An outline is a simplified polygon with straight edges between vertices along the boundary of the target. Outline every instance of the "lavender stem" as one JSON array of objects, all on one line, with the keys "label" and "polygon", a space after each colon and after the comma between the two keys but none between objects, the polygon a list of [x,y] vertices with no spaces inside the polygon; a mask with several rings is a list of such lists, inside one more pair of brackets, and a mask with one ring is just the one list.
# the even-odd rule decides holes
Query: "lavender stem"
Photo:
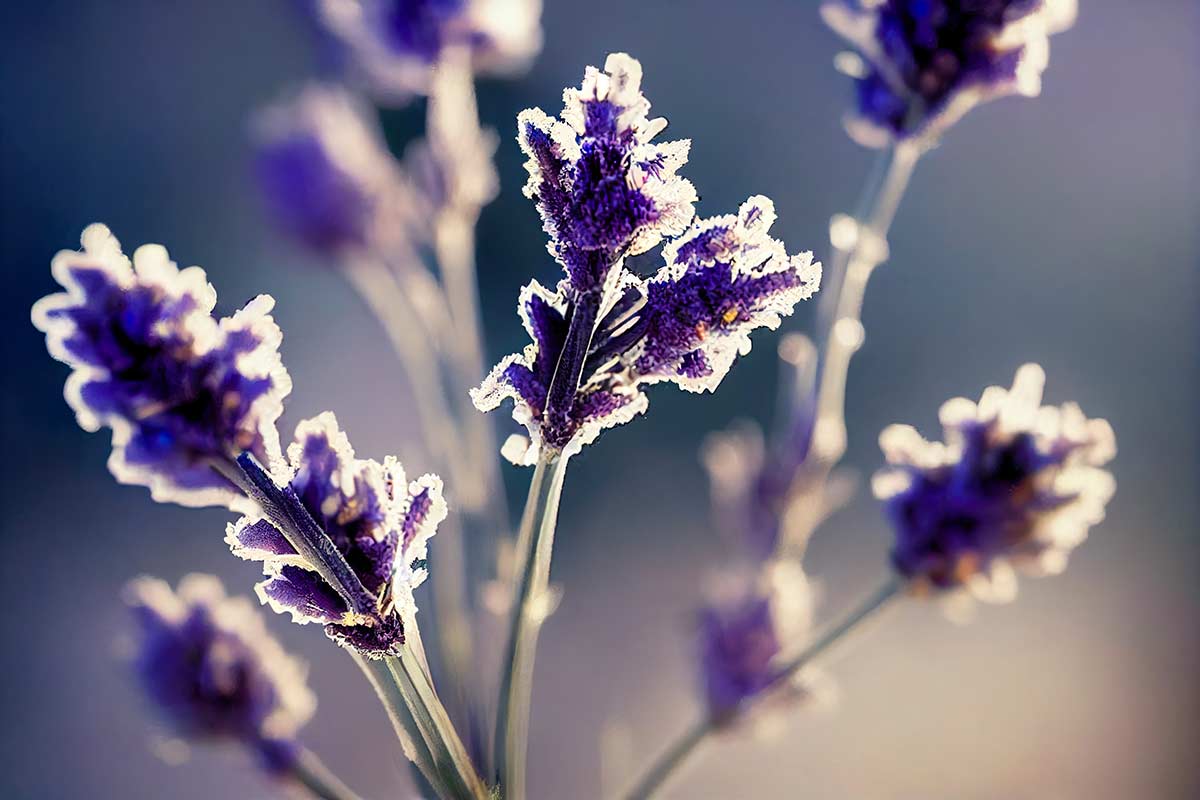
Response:
[{"label": "lavender stem", "polygon": [[323,763],[317,755],[308,749],[302,749],[291,771],[291,777],[309,793],[320,800],[360,800],[359,796],[354,792]]},{"label": "lavender stem", "polygon": [[[890,577],[884,584],[833,626],[829,628],[800,652],[778,668],[765,691],[745,702],[737,711],[738,716],[744,715],[759,697],[769,694],[770,690],[788,681],[802,669],[888,606],[901,594],[905,582],[897,577]],[[695,724],[673,742],[645,773],[632,790],[625,795],[625,800],[648,800],[674,776],[702,742],[706,741],[719,727],[713,719],[706,717]]]},{"label": "lavender stem", "polygon": [[569,457],[553,454],[539,459],[534,472],[518,536],[517,548],[519,563],[510,612],[510,625],[504,658],[505,671],[501,679],[494,750],[497,771],[506,800],[524,800],[526,793],[526,757],[533,673],[538,634],[546,616],[551,557],[561,494]]}]

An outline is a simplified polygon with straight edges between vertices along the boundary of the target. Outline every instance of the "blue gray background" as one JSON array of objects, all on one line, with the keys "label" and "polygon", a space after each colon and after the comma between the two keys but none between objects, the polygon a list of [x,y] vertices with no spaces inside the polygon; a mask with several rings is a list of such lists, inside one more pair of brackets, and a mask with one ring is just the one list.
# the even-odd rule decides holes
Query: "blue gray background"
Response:
[{"label": "blue gray background", "polygon": [[[1056,39],[1042,99],[1001,101],[973,112],[919,168],[894,229],[892,261],[874,278],[866,304],[867,343],[850,374],[850,465],[867,475],[879,462],[875,435],[888,422],[909,421],[932,433],[942,399],[1006,381],[1026,359],[1046,365],[1051,401],[1078,399],[1090,414],[1109,418],[1118,432],[1117,494],[1106,520],[1058,579],[1024,582],[1016,605],[987,609],[971,627],[954,627],[925,606],[907,606],[832,665],[842,693],[837,712],[789,715],[772,737],[743,736],[708,749],[673,798],[1195,798],[1200,792],[1195,756],[1200,725],[1200,546],[1197,541],[1197,321],[1200,196],[1200,7],[1192,0],[1084,0],[1079,26]],[[246,177],[245,118],[254,108],[314,71],[314,49],[290,2],[43,1],[0,10],[0,246],[3,256],[0,571],[0,796],[11,798],[263,797],[269,790],[236,754],[200,752],[185,766],[165,766],[147,748],[152,732],[114,646],[126,620],[116,592],[130,575],[212,571],[248,589],[256,570],[230,557],[221,541],[226,514],[153,505],[143,489],[116,486],[104,470],[107,436],[82,434],[60,396],[66,369],[48,359],[27,308],[52,288],[48,259],[95,219],[107,222],[127,245],[163,241],[181,263],[205,265],[228,311],[259,291],[274,293],[296,389],[283,425],[332,407],[366,455],[382,457],[412,435],[414,421],[383,335],[337,275],[293,252],[269,233]],[[553,276],[534,211],[520,195],[521,161],[511,135],[516,112],[530,104],[556,110],[560,91],[613,49],[641,58],[651,101],[694,146],[687,174],[702,191],[701,213],[724,213],[752,192],[774,197],[781,217],[775,231],[794,247],[823,251],[828,217],[851,206],[871,159],[839,129],[850,87],[830,66],[839,44],[819,25],[814,2],[672,2],[552,0],[545,12],[546,48],[526,78],[481,87],[482,115],[505,135],[499,156],[504,192],[481,221],[479,259],[490,355],[501,356],[524,343],[513,309],[518,287],[531,276]],[[537,673],[532,751],[535,798],[594,798],[601,792],[600,730],[613,720],[628,727],[638,764],[693,715],[694,682],[686,633],[702,577],[723,552],[706,513],[697,447],[704,434],[737,418],[770,414],[776,362],[767,336],[713,397],[656,390],[650,415],[606,436],[574,464],[565,495],[555,576],[567,589],[561,610],[546,627]],[[323,698],[308,741],[368,797],[409,797],[388,727],[351,662],[314,631],[271,620],[273,630],[312,663],[311,682]],[[883,573],[887,536],[873,501],[863,496],[819,533],[808,564],[823,585],[822,614],[836,614]],[[420,121],[412,109],[386,116],[398,145]],[[528,473],[505,470],[515,500]],[[809,325],[809,307],[787,325]]]}]

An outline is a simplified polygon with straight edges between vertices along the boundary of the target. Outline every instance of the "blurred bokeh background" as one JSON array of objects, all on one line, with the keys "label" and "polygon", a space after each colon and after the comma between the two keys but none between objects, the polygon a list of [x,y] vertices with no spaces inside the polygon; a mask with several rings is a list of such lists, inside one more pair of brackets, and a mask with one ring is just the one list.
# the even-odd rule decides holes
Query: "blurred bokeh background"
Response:
[{"label": "blurred bokeh background", "polygon": [[[1000,101],[972,112],[920,166],[894,228],[892,261],[874,277],[866,307],[867,342],[849,376],[850,465],[866,476],[880,463],[875,436],[886,423],[908,420],[932,434],[942,400],[1006,381],[1026,359],[1046,366],[1050,401],[1078,399],[1090,415],[1108,417],[1118,433],[1117,498],[1063,577],[1023,583],[1015,605],[985,609],[973,625],[956,628],[928,606],[907,605],[833,664],[842,697],[834,713],[792,713],[772,738],[740,737],[709,748],[672,798],[1192,798],[1200,796],[1200,624],[1200,515],[1197,429],[1200,255],[1200,7],[1192,0],[1083,0],[1079,25],[1055,39],[1041,99]],[[153,505],[144,489],[117,486],[104,469],[108,436],[82,434],[60,395],[66,368],[50,360],[27,315],[31,302],[54,288],[47,262],[91,221],[106,221],[127,246],[163,241],[181,263],[205,265],[227,312],[260,291],[275,294],[295,389],[283,425],[332,407],[364,455],[380,457],[400,447],[415,424],[382,331],[336,274],[279,241],[268,229],[247,176],[246,116],[314,71],[313,42],[290,1],[43,0],[0,10],[0,245],[3,255],[0,571],[0,796],[11,798],[265,797],[269,789],[238,754],[199,752],[184,766],[164,765],[147,746],[153,730],[113,645],[127,623],[117,592],[126,579],[144,571],[170,579],[202,569],[248,591],[257,568],[231,558],[222,540],[226,513]],[[723,213],[757,191],[776,199],[781,238],[824,255],[829,215],[850,208],[872,159],[840,130],[850,86],[830,65],[840,45],[820,24],[814,3],[773,0],[671,2],[550,0],[544,14],[545,49],[526,78],[481,85],[482,117],[501,132],[501,197],[484,211],[478,251],[489,355],[504,355],[525,343],[513,309],[520,284],[554,276],[535,212],[521,195],[521,159],[512,136],[516,112],[530,104],[557,110],[560,91],[614,49],[642,59],[650,100],[695,147],[686,173],[701,190],[701,214]],[[639,765],[692,717],[695,681],[687,633],[704,574],[723,554],[707,511],[697,449],[705,433],[740,417],[765,419],[772,413],[776,364],[769,334],[712,397],[655,390],[650,415],[608,435],[576,461],[565,492],[555,571],[566,598],[545,629],[535,683],[531,781],[535,798],[592,798],[601,794],[601,729],[626,725]],[[272,618],[272,630],[308,660],[321,703],[307,741],[368,797],[408,797],[406,773],[383,716],[350,660],[318,633]],[[821,584],[820,617],[834,615],[872,586],[885,569],[887,535],[875,504],[863,494],[817,534],[808,565]],[[419,109],[386,114],[389,136],[400,146],[421,122]],[[504,468],[512,499],[521,497],[528,472]],[[794,330],[811,324],[811,304],[786,324]]]}]

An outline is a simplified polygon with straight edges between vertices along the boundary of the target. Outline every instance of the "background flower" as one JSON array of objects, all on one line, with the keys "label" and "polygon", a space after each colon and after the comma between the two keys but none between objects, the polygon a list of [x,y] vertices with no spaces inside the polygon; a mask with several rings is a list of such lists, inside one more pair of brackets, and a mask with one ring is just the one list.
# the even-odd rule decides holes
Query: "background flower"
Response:
[{"label": "background flower", "polygon": [[301,751],[295,735],[314,713],[317,700],[305,683],[306,666],[286,653],[268,633],[259,614],[247,598],[226,596],[219,579],[211,575],[191,574],[182,579],[176,591],[161,580],[145,577],[130,582],[125,593],[139,631],[133,668],[145,695],[175,735],[186,741],[209,742],[231,740],[256,751],[268,770],[284,774]]},{"label": "background flower", "polygon": [[960,397],[947,402],[939,413],[946,441],[928,443],[911,426],[893,425],[880,434],[880,443],[889,465],[874,477],[874,494],[883,501],[896,535],[891,561],[898,572],[920,588],[942,590],[966,588],[975,596],[991,600],[1010,600],[1016,590],[1012,566],[1037,574],[1053,574],[1064,570],[1068,553],[1086,538],[1088,528],[1103,519],[1105,506],[1116,488],[1111,475],[1101,468],[1116,454],[1113,431],[1105,420],[1088,420],[1074,403],[1058,407],[1040,406],[1045,375],[1037,365],[1027,364],[1018,371],[1011,390],[990,386],[977,404]]}]

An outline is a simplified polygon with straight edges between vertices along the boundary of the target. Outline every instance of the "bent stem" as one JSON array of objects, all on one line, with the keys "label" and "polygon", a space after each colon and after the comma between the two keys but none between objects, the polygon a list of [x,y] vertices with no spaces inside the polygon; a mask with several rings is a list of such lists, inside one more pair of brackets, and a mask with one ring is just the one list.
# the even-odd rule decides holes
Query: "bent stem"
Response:
[{"label": "bent stem", "polygon": [[360,800],[359,796],[354,792],[323,763],[317,755],[308,749],[302,749],[290,773],[290,777],[314,797],[320,800]]},{"label": "bent stem", "polygon": [[526,792],[526,759],[533,672],[539,630],[547,615],[550,566],[560,499],[569,456],[550,454],[540,458],[535,468],[518,536],[518,567],[510,612],[510,625],[505,651],[504,672],[501,680],[494,749],[497,772],[506,800],[524,800]]},{"label": "bent stem", "polygon": [[[735,715],[741,717],[754,705],[755,701],[793,678],[805,667],[891,604],[901,593],[904,587],[904,580],[892,576],[877,590],[834,625],[821,634],[799,653],[778,667],[765,689],[754,697],[742,702]],[[711,717],[705,717],[676,739],[651,766],[631,791],[625,795],[626,800],[645,800],[665,785],[668,780],[677,775],[680,768],[695,751],[697,747],[719,729],[720,724]]]}]

